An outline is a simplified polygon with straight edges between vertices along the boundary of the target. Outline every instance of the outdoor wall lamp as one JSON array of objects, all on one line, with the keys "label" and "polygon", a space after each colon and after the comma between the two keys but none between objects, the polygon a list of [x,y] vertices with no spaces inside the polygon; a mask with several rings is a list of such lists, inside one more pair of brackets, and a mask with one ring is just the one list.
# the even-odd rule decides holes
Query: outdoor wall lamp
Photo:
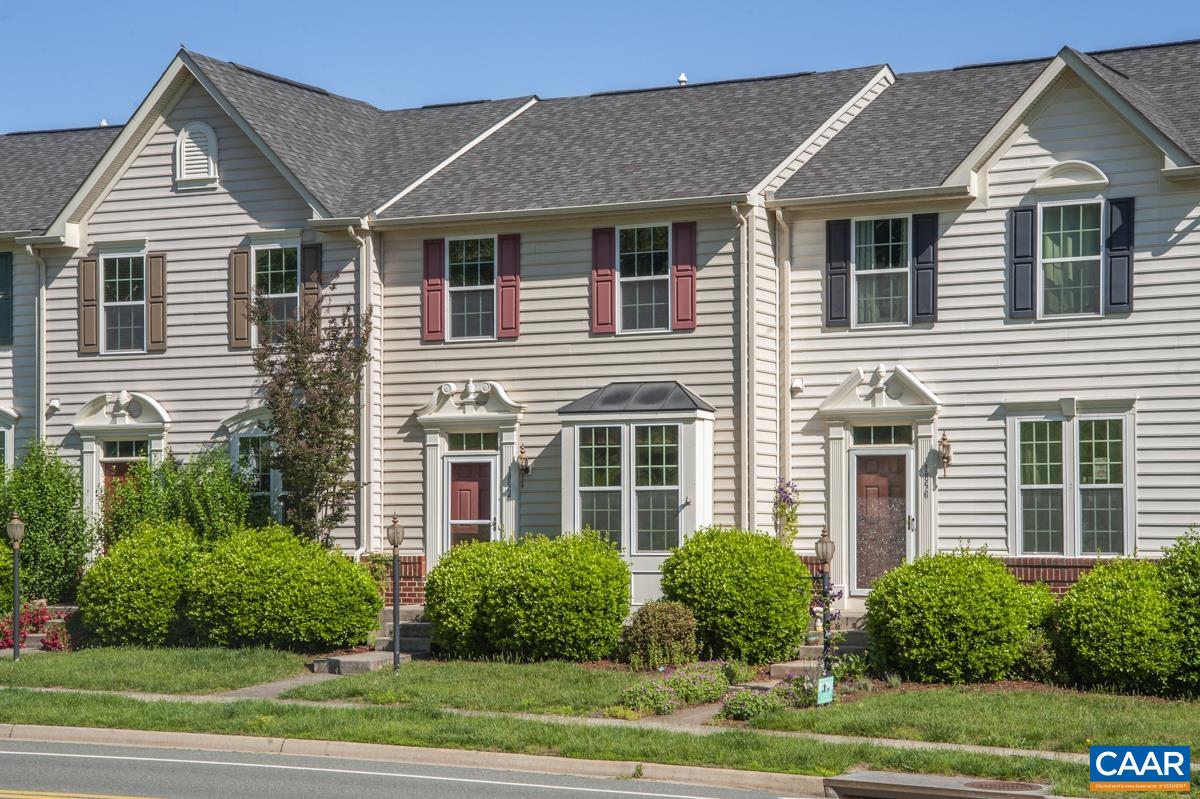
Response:
[{"label": "outdoor wall lamp", "polygon": [[518,471],[521,478],[521,484],[524,485],[524,478],[531,473],[532,467],[524,445],[520,445],[517,459]]},{"label": "outdoor wall lamp", "polygon": [[948,473],[948,467],[952,461],[952,444],[948,437],[947,433],[943,431],[938,443],[938,453],[944,476]]},{"label": "outdoor wall lamp", "polygon": [[19,660],[21,635],[20,630],[20,545],[23,538],[25,525],[14,509],[6,528],[7,534],[12,546],[13,554],[13,614],[12,625],[13,647],[13,661]]}]

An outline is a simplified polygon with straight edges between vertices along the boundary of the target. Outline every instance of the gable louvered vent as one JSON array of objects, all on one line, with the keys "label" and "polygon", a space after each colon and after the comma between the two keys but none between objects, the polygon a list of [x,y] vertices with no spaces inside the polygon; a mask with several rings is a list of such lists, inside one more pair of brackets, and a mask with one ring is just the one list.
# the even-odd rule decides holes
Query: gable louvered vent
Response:
[{"label": "gable louvered vent", "polygon": [[216,184],[218,178],[217,167],[217,136],[210,126],[202,122],[191,122],[184,126],[178,137],[176,151],[176,177],[177,187],[183,189],[208,187]]}]

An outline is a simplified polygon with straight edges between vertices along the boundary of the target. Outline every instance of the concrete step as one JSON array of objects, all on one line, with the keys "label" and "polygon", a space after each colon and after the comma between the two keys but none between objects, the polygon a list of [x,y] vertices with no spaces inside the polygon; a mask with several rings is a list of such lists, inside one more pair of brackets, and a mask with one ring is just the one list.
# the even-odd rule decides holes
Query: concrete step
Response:
[{"label": "concrete step", "polygon": [[[402,636],[399,640],[399,650],[403,653],[426,655],[430,653],[432,648],[431,641],[428,637],[406,637]],[[392,652],[392,640],[390,636],[381,636],[376,639],[375,646],[377,651]]]},{"label": "concrete step", "polygon": [[[314,660],[311,666],[313,672],[319,674],[353,675],[386,670],[391,668],[393,664],[393,655],[389,652],[380,652],[376,651],[326,657]],[[402,653],[400,658],[402,664],[411,661],[411,656]]]},{"label": "concrete step", "polygon": [[45,637],[45,633],[34,633],[26,636],[23,646],[24,649],[37,650],[42,650],[42,642]]},{"label": "concrete step", "polygon": [[806,677],[815,678],[820,676],[822,672],[822,666],[820,660],[795,660],[781,663],[771,664],[769,672],[772,679],[781,680],[796,677]]},{"label": "concrete step", "polygon": [[[400,618],[402,622],[414,622],[422,620],[424,613],[424,606],[420,605],[402,605],[400,608]],[[391,625],[393,608],[390,606],[385,606],[381,611],[379,615],[379,621],[381,625]]]}]

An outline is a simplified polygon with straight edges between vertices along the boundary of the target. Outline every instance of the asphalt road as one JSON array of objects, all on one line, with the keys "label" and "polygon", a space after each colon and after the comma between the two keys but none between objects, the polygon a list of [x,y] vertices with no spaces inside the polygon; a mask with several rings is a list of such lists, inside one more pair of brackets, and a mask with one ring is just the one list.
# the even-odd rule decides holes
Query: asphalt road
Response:
[{"label": "asphalt road", "polygon": [[510,771],[401,764],[318,757],[228,753],[195,750],[42,743],[0,740],[0,799],[60,797],[109,799],[113,797],[156,797],[164,799],[333,799],[340,797],[391,796],[406,799],[678,799],[765,799],[765,793],[632,780],[581,778]]}]

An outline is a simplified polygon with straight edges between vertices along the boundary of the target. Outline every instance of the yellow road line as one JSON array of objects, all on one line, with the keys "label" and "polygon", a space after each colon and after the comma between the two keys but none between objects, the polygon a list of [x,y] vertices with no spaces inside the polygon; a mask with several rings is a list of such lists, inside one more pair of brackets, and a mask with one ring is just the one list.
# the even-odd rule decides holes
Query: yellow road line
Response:
[{"label": "yellow road line", "polygon": [[63,793],[21,790],[0,789],[0,799],[147,799],[147,797],[139,797],[119,795],[103,795],[76,793]]}]

